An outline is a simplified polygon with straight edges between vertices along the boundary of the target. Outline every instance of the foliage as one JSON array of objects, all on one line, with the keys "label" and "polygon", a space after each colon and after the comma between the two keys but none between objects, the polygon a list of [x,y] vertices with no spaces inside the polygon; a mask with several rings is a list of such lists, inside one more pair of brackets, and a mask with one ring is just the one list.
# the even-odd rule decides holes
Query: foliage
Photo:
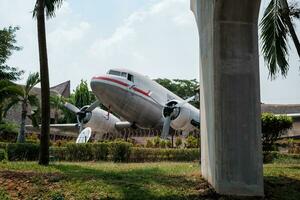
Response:
[{"label": "foliage", "polygon": [[89,144],[88,143],[84,144],[79,144],[71,143],[66,145],[66,160],[75,161],[84,161],[93,160],[93,155],[92,146]]},{"label": "foliage", "polygon": [[6,160],[7,158],[7,154],[5,149],[0,149],[0,161]]},{"label": "foliage", "polygon": [[262,138],[263,150],[265,151],[269,151],[273,149],[274,142],[283,134],[287,131],[292,128],[292,124],[293,122],[291,117],[285,116],[284,115],[278,116],[273,115],[275,114],[270,113],[263,113],[261,118],[262,128]]},{"label": "foliage", "polygon": [[81,80],[81,82],[76,88],[74,94],[75,102],[75,106],[79,108],[83,107],[84,106],[89,105],[94,102],[92,102],[92,97],[90,92],[88,88],[87,81],[85,81]]},{"label": "foliage", "polygon": [[[158,78],[160,79],[155,79],[155,81],[164,87],[180,97],[184,99],[194,96],[197,94],[199,86],[199,84],[196,79],[189,80],[179,79],[172,79],[174,80],[166,79],[167,78],[163,79]],[[189,102],[197,108],[199,108],[199,101],[197,100]]]},{"label": "foliage", "polygon": [[0,121],[0,141],[5,142],[15,142],[17,138],[18,130],[18,126],[14,123],[10,122],[6,122],[2,121],[1,123]]},{"label": "foliage", "polygon": [[115,162],[128,162],[130,157],[131,149],[132,144],[125,142],[114,142],[112,143],[111,144],[110,149],[112,157],[112,160]]},{"label": "foliage", "polygon": [[181,146],[182,144],[182,139],[179,137],[177,137],[175,143],[175,144],[177,148]]},{"label": "foliage", "polygon": [[161,140],[159,146],[160,144],[160,148],[166,148],[166,141],[165,140]]},{"label": "foliage", "polygon": [[297,17],[297,8],[290,8],[286,0],[271,0],[268,6],[264,12],[263,17],[260,23],[261,33],[260,37],[262,42],[262,52],[270,74],[271,78],[275,78],[278,72],[280,72],[282,76],[286,76],[289,69],[289,66],[287,58],[289,54],[288,49],[288,36],[291,36],[298,52],[299,57],[300,55],[300,44],[295,31],[293,25],[291,21],[291,17]]},{"label": "foliage", "polygon": [[93,146],[92,150],[93,152],[93,156],[95,160],[106,160],[108,159],[109,149],[109,143],[105,143],[104,142],[100,143],[94,143]]},{"label": "foliage", "polygon": [[160,145],[160,140],[161,142],[160,136],[159,138],[158,136],[154,138],[153,141],[153,147],[154,147],[158,148]]},{"label": "foliage", "polygon": [[20,71],[16,68],[15,67],[11,67],[5,64],[7,60],[12,54],[13,51],[17,51],[21,49],[20,47],[16,46],[15,45],[16,41],[16,37],[15,32],[20,29],[17,27],[13,27],[9,26],[8,28],[3,28],[5,29],[0,30],[0,80],[8,80],[12,81],[19,80],[21,75],[25,72],[24,71]]},{"label": "foliage", "polygon": [[144,145],[148,148],[153,148],[154,146],[153,142],[151,142],[153,141],[149,139],[147,140],[146,141],[146,145]]},{"label": "foliage", "polygon": [[197,147],[197,149],[182,149],[168,148],[164,149],[154,148],[139,148],[133,147],[131,152],[130,161],[135,162],[147,162],[168,161],[192,161],[199,160],[200,158],[200,151]]},{"label": "foliage", "polygon": [[26,117],[28,117],[27,113],[28,111],[28,105],[30,105],[31,106],[32,114],[29,114],[29,115],[31,119],[35,116],[39,116],[38,115],[34,115],[34,113],[38,112],[40,107],[40,103],[38,98],[36,94],[32,94],[31,91],[40,81],[39,74],[37,73],[30,73],[27,79],[25,86],[17,86],[19,87],[19,91],[16,96],[13,96],[5,106],[4,111],[4,117],[8,110],[17,104],[21,103],[22,108],[21,119],[20,131],[17,140],[19,142],[25,142],[25,123]]},{"label": "foliage", "polygon": [[24,143],[9,143],[11,144],[7,144],[7,152],[8,160],[12,161],[27,160],[31,161],[36,160],[38,159],[39,151],[39,146],[38,144]]},{"label": "foliage", "polygon": [[197,148],[198,146],[198,139],[195,137],[191,135],[187,137],[186,140],[185,144],[186,148]]},{"label": "foliage", "polygon": [[169,140],[166,141],[166,146],[169,148],[173,148],[172,144],[173,143]]},{"label": "foliage", "polygon": [[10,198],[7,193],[8,192],[4,191],[0,186],[0,199],[3,200],[10,200]]}]

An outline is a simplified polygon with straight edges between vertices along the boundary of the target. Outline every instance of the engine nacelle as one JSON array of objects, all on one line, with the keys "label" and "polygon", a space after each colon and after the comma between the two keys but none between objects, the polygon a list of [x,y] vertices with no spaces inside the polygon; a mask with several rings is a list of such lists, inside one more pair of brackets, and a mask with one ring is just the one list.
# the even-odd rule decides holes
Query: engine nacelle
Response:
[{"label": "engine nacelle", "polygon": [[[178,108],[175,108],[173,113],[171,116],[171,127],[176,130],[180,130],[186,132],[190,132],[196,129],[195,125],[194,125],[191,123],[193,119],[194,120],[199,121],[199,111],[196,109],[191,105],[187,103]],[[172,100],[167,103],[168,106],[176,105],[175,106],[181,102],[177,100]],[[167,108],[166,107],[163,111],[163,115],[165,118],[167,110]]]},{"label": "engine nacelle", "polygon": [[117,117],[110,113],[108,115],[108,112],[103,110],[99,108],[95,108],[91,113],[91,115],[89,121],[85,124],[83,125],[86,127],[91,127],[93,132],[97,134],[112,133],[116,133],[118,132],[116,128],[115,129],[115,124],[120,121]]}]

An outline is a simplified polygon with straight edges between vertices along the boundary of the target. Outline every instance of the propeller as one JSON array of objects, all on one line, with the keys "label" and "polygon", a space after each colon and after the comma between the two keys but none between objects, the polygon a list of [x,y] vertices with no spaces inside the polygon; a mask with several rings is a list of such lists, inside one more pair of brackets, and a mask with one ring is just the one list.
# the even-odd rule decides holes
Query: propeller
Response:
[{"label": "propeller", "polygon": [[173,100],[165,104],[164,108],[163,109],[163,116],[165,117],[162,132],[161,137],[164,139],[166,139],[169,134],[169,133],[171,122],[174,119],[180,114],[180,110],[182,107],[182,106],[191,101],[195,99],[195,96],[193,96],[181,102],[175,101]]},{"label": "propeller", "polygon": [[67,102],[64,106],[69,110],[76,114],[77,116],[77,121],[79,125],[79,131],[80,133],[83,129],[83,125],[89,121],[91,117],[92,114],[90,113],[101,103],[98,101],[96,101],[89,106],[84,106],[80,109],[78,108],[74,105]]}]

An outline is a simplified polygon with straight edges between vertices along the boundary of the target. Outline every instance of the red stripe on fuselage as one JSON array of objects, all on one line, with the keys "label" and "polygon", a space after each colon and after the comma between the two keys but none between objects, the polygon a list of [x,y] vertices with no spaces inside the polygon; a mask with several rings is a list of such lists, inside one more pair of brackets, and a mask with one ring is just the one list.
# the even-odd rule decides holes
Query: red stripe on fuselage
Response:
[{"label": "red stripe on fuselage", "polygon": [[[130,85],[128,84],[123,82],[115,79],[106,77],[101,77],[101,76],[99,77],[93,77],[93,79],[104,80],[113,82],[121,85],[127,87]],[[135,87],[131,88],[135,91],[140,93],[146,96],[149,96],[150,91],[148,92],[145,91]]]}]

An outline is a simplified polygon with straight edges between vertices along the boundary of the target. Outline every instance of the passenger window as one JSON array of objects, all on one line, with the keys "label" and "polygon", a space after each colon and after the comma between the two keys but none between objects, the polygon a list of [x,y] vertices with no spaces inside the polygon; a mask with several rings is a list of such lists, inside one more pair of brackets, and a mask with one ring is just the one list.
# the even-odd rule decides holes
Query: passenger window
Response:
[{"label": "passenger window", "polygon": [[128,80],[132,82],[134,82],[134,80],[133,75],[129,74],[128,75]]}]

